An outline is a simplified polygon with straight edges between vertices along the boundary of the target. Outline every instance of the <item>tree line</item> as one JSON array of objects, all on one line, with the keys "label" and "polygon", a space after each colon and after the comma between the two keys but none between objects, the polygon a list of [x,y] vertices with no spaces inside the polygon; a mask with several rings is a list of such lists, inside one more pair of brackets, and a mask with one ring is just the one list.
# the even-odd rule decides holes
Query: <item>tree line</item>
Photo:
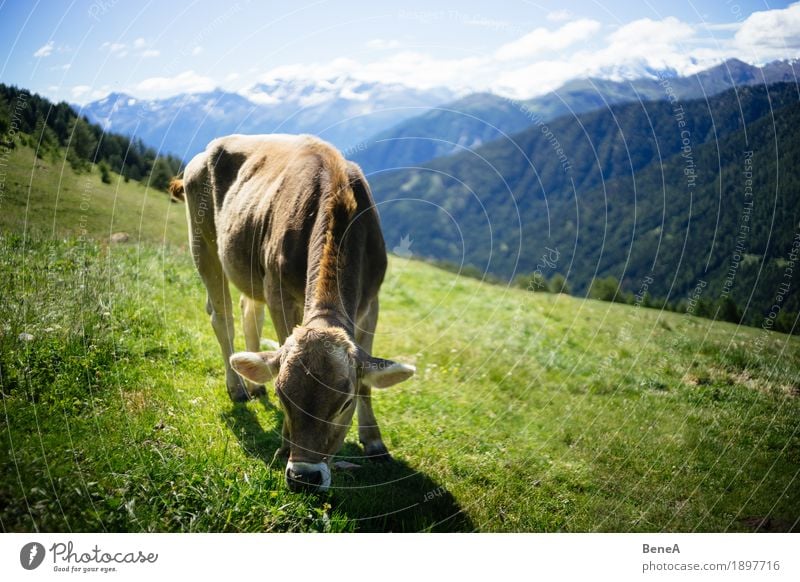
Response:
[{"label": "tree line", "polygon": [[97,165],[103,182],[110,183],[112,171],[122,176],[125,181],[133,180],[142,182],[156,189],[166,191],[171,178],[182,170],[183,161],[176,156],[160,154],[153,148],[145,145],[141,139],[105,131],[99,124],[91,123],[85,116],[81,116],[66,102],[55,103],[37,94],[31,94],[15,86],[0,84],[0,134],[4,147],[13,148],[16,142],[8,136],[13,135],[34,148],[38,157],[55,156],[62,150],[66,152],[66,159],[77,172],[88,171],[93,165]]},{"label": "tree line", "polygon": [[[637,304],[642,307],[685,313],[689,312],[698,317],[746,325],[755,325],[753,317],[746,317],[744,312],[731,295],[727,295],[716,298],[710,297],[700,297],[689,311],[690,304],[689,299],[668,300],[654,297],[646,290],[640,297],[630,291],[626,291],[617,278],[613,276],[593,278],[586,293],[587,298],[630,305]],[[556,272],[549,280],[536,273],[527,276],[521,275],[514,278],[514,286],[536,292],[570,294],[570,289],[564,276]],[[771,329],[785,333],[800,334],[800,329],[793,327],[798,314],[782,309],[777,315]],[[475,276],[471,273],[465,273],[469,276]]]},{"label": "tree line", "polygon": [[[613,276],[593,278],[587,291],[577,295],[597,300],[632,305],[637,304],[642,307],[670,311],[683,314],[690,312],[693,316],[745,325],[756,325],[753,316],[748,317],[730,294],[718,298],[708,297],[701,297],[690,307],[690,299],[682,297],[676,300],[653,297],[647,290],[639,297],[631,291],[626,291],[618,279]],[[556,272],[548,278],[538,271],[528,274],[517,274],[510,283],[515,287],[538,293],[551,293],[574,294],[567,280],[563,274]],[[460,265],[446,261],[428,259],[429,263],[453,273],[497,285],[506,285],[507,281],[493,274],[479,269],[471,265]],[[783,333],[800,334],[800,328],[793,326],[798,314],[787,310],[781,310],[773,321],[771,329]]]}]

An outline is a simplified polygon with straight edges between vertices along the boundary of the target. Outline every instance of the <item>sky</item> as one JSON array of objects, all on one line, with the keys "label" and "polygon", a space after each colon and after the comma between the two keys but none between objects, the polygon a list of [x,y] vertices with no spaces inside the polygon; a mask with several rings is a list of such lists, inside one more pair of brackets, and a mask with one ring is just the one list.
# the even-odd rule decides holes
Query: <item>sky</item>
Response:
[{"label": "sky", "polygon": [[640,75],[643,71],[667,69],[681,75],[691,74],[733,57],[755,65],[800,56],[800,3],[735,0],[677,0],[549,2],[520,0],[486,1],[312,1],[198,0],[193,2],[110,0],[36,1],[0,0],[0,82],[17,85],[54,99],[83,104],[116,91],[151,99],[220,88],[245,94],[253,84],[278,78],[328,79],[345,75],[370,82],[400,83],[420,88],[446,86],[459,91],[487,90],[524,99],[551,91],[570,80],[592,75],[616,79]]}]

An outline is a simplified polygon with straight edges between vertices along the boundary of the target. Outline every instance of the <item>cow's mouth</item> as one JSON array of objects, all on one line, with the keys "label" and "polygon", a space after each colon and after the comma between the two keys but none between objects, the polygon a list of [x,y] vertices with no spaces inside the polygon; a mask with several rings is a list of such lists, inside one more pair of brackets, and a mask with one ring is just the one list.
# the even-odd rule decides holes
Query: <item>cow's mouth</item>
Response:
[{"label": "cow's mouth", "polygon": [[290,460],[287,464],[285,475],[287,485],[291,491],[307,491],[322,492],[327,491],[330,486],[331,480],[331,476],[330,469],[327,463],[323,462],[314,463],[300,462],[295,462]]}]

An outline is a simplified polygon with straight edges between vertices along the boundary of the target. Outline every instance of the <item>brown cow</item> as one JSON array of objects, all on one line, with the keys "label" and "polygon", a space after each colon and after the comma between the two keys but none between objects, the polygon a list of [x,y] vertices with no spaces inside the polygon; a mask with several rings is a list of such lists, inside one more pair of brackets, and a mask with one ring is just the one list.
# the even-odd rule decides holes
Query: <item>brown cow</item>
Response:
[{"label": "brown cow", "polygon": [[[368,457],[389,458],[371,407],[370,387],[385,388],[413,376],[414,367],[370,356],[378,314],[378,293],[388,263],[379,220],[365,177],[357,165],[347,161],[332,146],[312,136],[269,135],[257,136],[234,135],[216,139],[186,167],[182,183],[176,180],[172,188],[174,196],[185,195],[193,258],[207,290],[207,309],[224,358],[228,394],[237,402],[264,391],[263,383],[274,378],[276,394],[284,411],[282,452],[290,452],[285,476],[289,487],[325,490],[330,486],[330,460],[342,444],[357,407],[360,440]],[[234,328],[229,280],[242,292],[243,323],[247,352],[233,353]],[[259,352],[265,302],[281,345],[274,351]]]}]

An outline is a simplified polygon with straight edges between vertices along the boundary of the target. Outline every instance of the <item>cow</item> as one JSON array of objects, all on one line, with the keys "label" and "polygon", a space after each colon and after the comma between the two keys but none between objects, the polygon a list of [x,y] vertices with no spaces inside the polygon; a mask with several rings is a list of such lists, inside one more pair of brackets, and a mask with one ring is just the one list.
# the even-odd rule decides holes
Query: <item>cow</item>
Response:
[{"label": "cow", "polygon": [[[413,366],[371,356],[379,309],[378,293],[387,267],[385,244],[370,188],[359,166],[346,160],[333,146],[311,135],[266,135],[232,135],[215,139],[185,167],[182,179],[174,179],[170,189],[173,196],[185,198],[192,257],[207,291],[206,308],[223,356],[227,391],[232,401],[241,402],[265,393],[264,383],[274,379],[275,392],[284,414],[281,446],[277,454],[288,454],[285,477],[290,490],[325,491],[331,486],[330,461],[341,446],[357,409],[359,439],[368,458],[390,460],[372,409],[371,388],[386,388],[409,378],[416,372]],[[242,323],[247,351],[233,353],[234,326],[229,281],[241,292]],[[260,338],[266,304],[279,341],[275,350],[261,351]]]}]

